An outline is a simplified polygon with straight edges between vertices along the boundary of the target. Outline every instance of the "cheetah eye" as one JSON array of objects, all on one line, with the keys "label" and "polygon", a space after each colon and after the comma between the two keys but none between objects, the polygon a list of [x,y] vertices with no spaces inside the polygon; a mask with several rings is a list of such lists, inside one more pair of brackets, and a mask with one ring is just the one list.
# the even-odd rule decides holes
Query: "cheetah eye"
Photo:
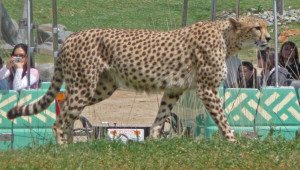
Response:
[{"label": "cheetah eye", "polygon": [[260,26],[256,26],[254,27],[256,30],[260,30],[261,29]]}]

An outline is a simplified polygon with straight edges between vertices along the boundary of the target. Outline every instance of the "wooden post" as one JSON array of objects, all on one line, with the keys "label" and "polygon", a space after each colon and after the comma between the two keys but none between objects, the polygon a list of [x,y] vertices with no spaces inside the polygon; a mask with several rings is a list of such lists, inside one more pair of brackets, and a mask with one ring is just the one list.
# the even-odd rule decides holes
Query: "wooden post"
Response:
[{"label": "wooden post", "polygon": [[240,8],[240,0],[237,0],[237,7],[236,14],[236,18],[239,18]]},{"label": "wooden post", "polygon": [[281,15],[283,15],[284,9],[284,0],[276,0],[277,2],[277,12]]},{"label": "wooden post", "polygon": [[26,0],[24,0],[23,6],[22,17],[19,22],[19,29],[26,29],[27,23],[27,16],[28,8],[27,10],[28,6],[28,1]]},{"label": "wooden post", "polygon": [[[275,37],[274,35],[275,44],[275,48],[276,52],[278,48],[278,36],[277,31],[278,33],[277,28],[278,28],[277,25],[278,21],[277,23],[277,11],[278,13],[277,8],[278,10],[277,3],[279,1],[275,0],[273,1],[274,5],[273,3],[274,7],[273,8],[275,18],[274,16],[274,33]],[[275,87],[278,87],[279,86],[278,81],[278,53],[275,52]]]},{"label": "wooden post", "polygon": [[3,3],[2,5],[2,0],[0,0],[0,39],[2,39],[2,11],[3,11],[2,7]]},{"label": "wooden post", "polygon": [[[29,24],[31,25],[30,34],[30,40],[29,38],[31,46],[31,47],[27,47],[29,48],[31,49],[29,50],[34,49],[35,45],[34,44],[34,33],[33,28],[34,30],[33,21],[33,5],[32,0],[30,0],[30,22]],[[34,54],[34,50],[30,51],[32,52],[31,55],[32,61],[31,59],[32,63],[33,61],[32,66],[35,67],[35,61]],[[34,48],[31,48],[32,46]]]},{"label": "wooden post", "polygon": [[52,0],[52,11],[53,19],[52,28],[53,44],[53,52],[54,62],[56,61],[58,53],[58,30],[59,32],[57,25],[57,5],[56,0]]},{"label": "wooden post", "polygon": [[211,13],[212,11],[211,16],[211,20],[214,21],[216,20],[216,0],[212,0],[212,9]]},{"label": "wooden post", "polygon": [[[239,18],[240,10],[240,0],[237,0],[237,4],[236,15],[237,20]],[[238,54],[236,54],[236,57],[238,57]],[[244,82],[245,84],[245,81]]]},{"label": "wooden post", "polygon": [[183,10],[182,21],[182,27],[185,27],[187,22],[187,12],[188,4],[188,0],[184,0]]}]

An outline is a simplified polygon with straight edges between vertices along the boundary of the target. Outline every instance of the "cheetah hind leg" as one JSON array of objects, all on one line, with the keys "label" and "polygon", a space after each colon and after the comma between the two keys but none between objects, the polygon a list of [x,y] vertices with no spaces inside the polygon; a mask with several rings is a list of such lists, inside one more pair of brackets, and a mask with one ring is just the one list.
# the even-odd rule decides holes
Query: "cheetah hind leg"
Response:
[{"label": "cheetah hind leg", "polygon": [[162,132],[164,124],[168,118],[171,114],[173,107],[176,103],[180,97],[182,93],[164,93],[164,94],[161,101],[158,113],[152,126],[150,132],[150,137],[155,139],[160,138],[161,138],[163,134]]},{"label": "cheetah hind leg", "polygon": [[[73,143],[73,131],[74,123],[75,119],[79,116],[85,106],[85,105],[82,104],[81,106],[77,105],[79,106],[77,110],[82,106],[81,111],[76,111],[78,112],[71,114],[74,115],[71,119],[67,120],[63,118],[60,116],[58,117],[56,122],[53,126],[53,130],[56,140],[58,144],[65,144],[67,140],[67,143]],[[108,76],[104,74],[99,78],[96,89],[94,95],[95,96],[90,97],[86,103],[86,105],[92,105],[96,103],[100,102],[111,96],[113,93],[117,88],[117,86],[113,80]],[[60,108],[63,108],[62,111],[61,115],[67,114],[65,113],[68,112],[64,109],[67,108],[67,107],[64,100],[63,99],[60,103]],[[66,121],[68,123],[64,125],[63,125]],[[68,110],[69,113],[71,111],[69,110]],[[69,116],[65,116],[63,117],[67,117]],[[81,102],[84,103],[86,102]]]},{"label": "cheetah hind leg", "polygon": [[53,132],[56,139],[57,144],[61,144],[60,145],[73,143],[73,131],[74,122],[80,114],[84,108],[86,102],[81,103],[83,104],[75,103],[77,104],[72,103],[77,107],[72,107],[67,104],[67,99],[60,101],[60,114],[61,115],[57,116],[56,121],[52,127]]},{"label": "cheetah hind leg", "polygon": [[[74,119],[64,119],[63,116],[57,116],[57,120],[56,121],[52,127],[53,132],[56,140],[56,143],[61,145],[73,143],[73,131],[72,133],[74,123]],[[63,113],[62,111],[61,113]]]},{"label": "cheetah hind leg", "polygon": [[[52,127],[52,130],[57,144],[61,144],[61,145],[65,143],[64,141],[65,141],[63,134],[62,136],[63,132],[63,128],[62,130],[61,125],[63,123],[60,117],[61,115],[62,114],[58,115],[57,114],[56,121]],[[65,98],[63,101],[62,99],[59,103],[60,112],[62,112],[63,104],[64,106]]]}]

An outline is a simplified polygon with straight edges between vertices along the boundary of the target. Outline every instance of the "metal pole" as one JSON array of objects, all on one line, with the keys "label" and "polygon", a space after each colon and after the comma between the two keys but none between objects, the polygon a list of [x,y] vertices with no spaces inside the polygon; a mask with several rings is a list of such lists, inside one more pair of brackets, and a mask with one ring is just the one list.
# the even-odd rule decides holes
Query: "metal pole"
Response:
[{"label": "metal pole", "polygon": [[30,32],[30,40],[31,48],[30,46],[31,51],[30,49],[31,54],[31,58],[30,63],[31,61],[30,65],[34,67],[35,67],[34,53],[35,51],[34,37],[34,33],[35,25],[33,23],[33,0],[30,0],[30,29],[31,27]]},{"label": "metal pole", "polygon": [[211,17],[211,21],[215,21],[216,19],[216,0],[212,0],[212,10]]},{"label": "metal pole", "polygon": [[52,10],[53,20],[52,27],[53,43],[53,53],[54,61],[55,63],[58,53],[58,35],[57,20],[57,5],[56,0],[52,0]]},{"label": "metal pole", "polygon": [[240,8],[240,0],[237,0],[237,7],[236,14],[236,18],[239,18]]},{"label": "metal pole", "polygon": [[274,0],[274,26],[275,42],[275,68],[276,82],[275,86],[278,87],[278,55],[277,51],[278,47],[278,42],[277,27],[277,2],[278,1]]},{"label": "metal pole", "polygon": [[2,40],[2,9],[3,11],[2,6],[2,0],[0,0],[0,37]]},{"label": "metal pole", "polygon": [[187,12],[188,4],[188,0],[184,0],[183,10],[182,21],[182,27],[185,27],[186,26],[187,18]]},{"label": "metal pole", "polygon": [[[240,18],[239,17],[240,11],[240,0],[237,0],[237,4],[236,15],[236,19]],[[238,54],[236,54],[237,59],[238,58]],[[243,67],[242,66],[242,68],[243,68]],[[244,83],[245,83],[245,82],[244,81]],[[246,87],[246,86],[245,85],[245,87]]]},{"label": "metal pole", "polygon": [[277,2],[276,1],[277,5],[277,9],[276,7],[278,13],[281,15],[283,15],[284,11],[284,0],[276,0]]},{"label": "metal pole", "polygon": [[30,89],[30,65],[31,49],[31,39],[30,41],[31,37],[30,35],[31,29],[31,25],[30,10],[31,10],[30,5],[30,3],[31,5],[30,0],[27,0],[27,34],[28,32],[27,41],[28,41],[27,44],[28,44],[27,55],[28,59],[27,64],[28,82],[28,87],[26,88]]}]

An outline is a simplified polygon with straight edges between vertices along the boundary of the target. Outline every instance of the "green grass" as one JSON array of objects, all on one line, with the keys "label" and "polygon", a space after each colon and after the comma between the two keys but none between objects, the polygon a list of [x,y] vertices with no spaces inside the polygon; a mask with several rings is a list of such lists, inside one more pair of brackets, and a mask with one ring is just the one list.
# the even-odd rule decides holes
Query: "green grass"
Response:
[{"label": "green grass", "polygon": [[[103,1],[95,0],[62,0],[57,1],[58,23],[65,25],[71,31],[76,31],[89,28],[100,27],[129,28],[140,28],[165,30],[179,28],[181,24],[183,0],[101,0]],[[193,1],[189,1],[188,12],[188,20],[187,25],[203,20],[209,20],[211,13],[211,0],[195,0]],[[34,23],[39,24],[50,23],[52,22],[51,1],[47,0],[40,0],[38,1],[33,1],[33,5]],[[261,8],[264,10],[273,10],[273,1],[267,0],[254,0],[250,1],[246,0],[241,0],[240,7],[242,15],[248,12],[250,8]],[[22,12],[22,5],[23,1],[17,0],[2,0],[8,11],[11,16],[18,21]],[[225,0],[222,2],[217,2],[217,13],[224,11],[236,11],[236,2]],[[285,0],[285,7],[291,6],[295,9],[300,9],[300,4],[294,0]]]},{"label": "green grass", "polygon": [[[86,143],[73,144],[65,147],[54,145],[48,145],[40,147],[27,148],[13,151],[0,151],[0,169],[300,169],[300,144],[299,140],[267,139],[260,141],[245,139],[241,139],[239,144],[233,144],[217,139],[208,140],[200,139],[185,139],[175,138],[173,139],[164,139],[155,141],[149,140],[143,143],[130,142],[126,144],[114,141],[110,142],[105,139]],[[179,28],[181,24],[183,0],[63,0],[57,1],[58,9],[58,23],[64,25],[71,31],[99,27],[128,28],[140,28],[162,30],[167,30]],[[188,16],[187,25],[203,20],[209,20],[211,13],[211,0],[195,0],[189,2]],[[51,0],[35,0],[33,5],[34,23],[39,24],[52,23],[51,4]],[[245,13],[251,8],[261,8],[264,10],[271,10],[273,7],[273,1],[269,0],[241,0],[241,14]],[[22,12],[22,0],[2,0],[12,18],[18,21]],[[224,11],[236,11],[235,1],[224,0],[222,1],[217,1],[217,13]],[[256,51],[252,49],[239,54],[240,58],[254,62],[256,58]],[[52,56],[37,54],[36,57],[39,63],[53,62]],[[300,9],[300,3],[294,0],[285,0],[285,7],[291,6],[295,9]],[[300,23],[294,23],[287,25],[291,28],[300,28]],[[300,37],[291,39],[300,47]]]},{"label": "green grass", "polygon": [[275,139],[266,139],[262,141],[251,140],[242,138],[239,144],[229,143],[223,140],[216,138],[210,140],[198,139],[194,139],[172,138],[174,139],[148,140],[144,142],[129,142],[125,144],[119,141],[110,141],[104,139],[82,143],[73,144],[68,146],[48,145],[40,147],[27,148],[13,151],[0,151],[0,167],[4,169],[98,169],[300,169],[300,144],[299,140],[293,140],[287,141],[281,138]]},{"label": "green grass", "polygon": [[[58,23],[66,26],[68,30],[75,32],[79,30],[100,27],[125,28],[147,29],[164,30],[171,30],[181,27],[183,0],[100,0],[57,0]],[[203,20],[210,20],[211,12],[211,0],[195,0],[193,1],[189,1],[188,6],[187,25]],[[33,1],[34,24],[39,24],[52,23],[52,12],[51,8],[52,4],[50,0],[41,0],[37,1]],[[252,8],[264,10],[273,10],[273,1],[269,0],[241,0],[240,7],[241,15],[245,14]],[[22,5],[23,1],[17,0],[2,0],[2,1],[12,18],[18,21],[22,13]],[[224,1],[217,1],[217,14],[219,14],[223,11],[236,11],[236,1],[222,0]],[[249,50],[240,53],[239,56],[242,60],[246,60],[256,63],[256,50]],[[285,0],[285,7],[287,11],[290,5],[293,9],[300,9],[300,3],[294,0]],[[36,61],[43,63],[50,62],[45,57],[41,57],[37,54]],[[296,43],[299,48],[300,46],[300,37],[299,36],[289,39]],[[291,28],[300,28],[300,23],[293,23],[288,25]],[[268,29],[273,29],[273,26]]]}]

